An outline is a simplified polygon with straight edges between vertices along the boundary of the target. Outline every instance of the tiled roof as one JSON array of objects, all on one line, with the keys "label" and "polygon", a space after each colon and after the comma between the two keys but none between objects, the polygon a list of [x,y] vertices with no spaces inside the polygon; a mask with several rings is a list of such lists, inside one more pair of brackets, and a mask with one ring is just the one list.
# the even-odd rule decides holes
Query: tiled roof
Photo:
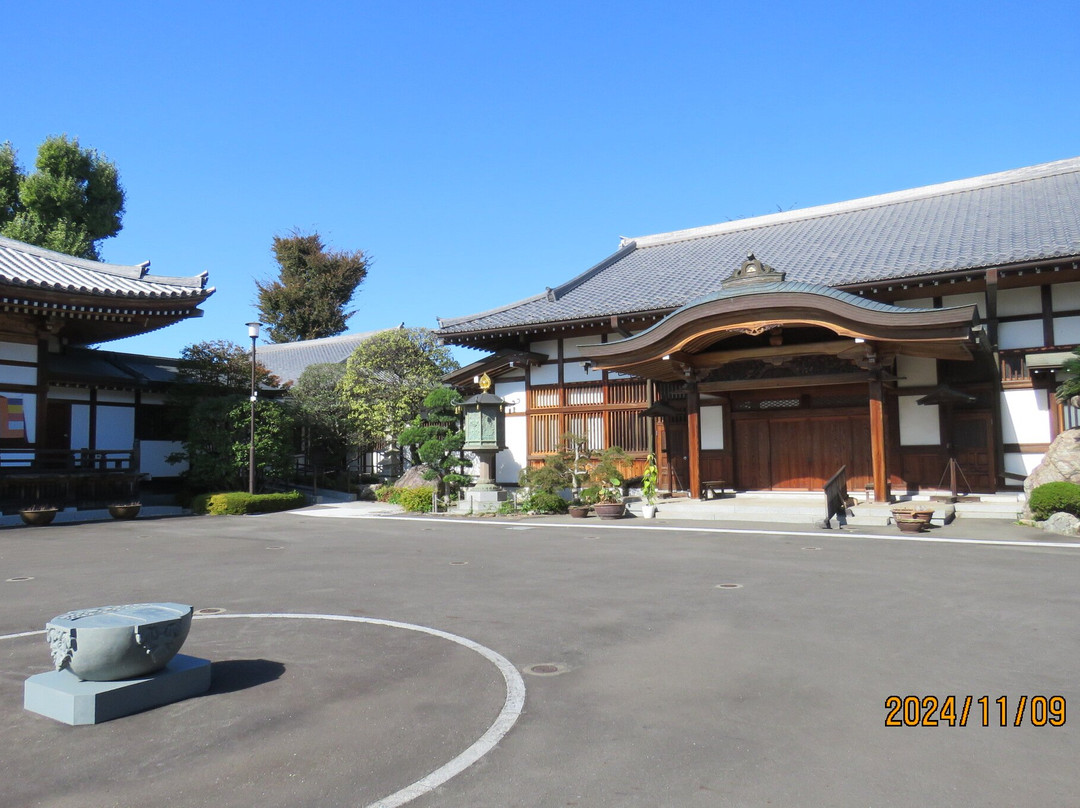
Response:
[{"label": "tiled roof", "polygon": [[1080,256],[1080,157],[1011,171],[851,201],[730,222],[717,225],[625,240],[616,253],[572,280],[542,294],[483,313],[440,320],[439,334],[452,339],[456,334],[676,308],[697,297],[715,291],[751,251],[793,281],[839,286],[1052,259]]},{"label": "tiled roof", "polygon": [[258,346],[256,350],[257,361],[278,377],[282,384],[296,381],[307,367],[314,364],[343,363],[359,345],[382,330],[372,331],[340,335],[326,338],[285,343],[280,343]]},{"label": "tiled roof", "polygon": [[177,381],[180,359],[113,352],[96,349],[69,347],[64,354],[49,354],[47,366],[50,377],[58,379],[93,379],[102,383],[112,383],[124,386],[144,387],[171,383]]},{"label": "tiled roof", "polygon": [[0,284],[102,296],[144,299],[189,299],[202,300],[214,292],[213,287],[206,288],[206,273],[191,277],[171,277],[148,274],[149,262],[133,266],[119,265],[78,258],[0,236]]}]

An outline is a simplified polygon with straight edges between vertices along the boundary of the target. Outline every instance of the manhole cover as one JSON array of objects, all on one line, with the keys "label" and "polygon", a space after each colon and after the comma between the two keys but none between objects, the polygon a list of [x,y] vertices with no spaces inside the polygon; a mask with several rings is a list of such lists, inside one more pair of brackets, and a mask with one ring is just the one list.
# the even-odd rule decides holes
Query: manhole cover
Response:
[{"label": "manhole cover", "polygon": [[742,588],[743,584],[731,583],[716,584],[716,588],[723,589],[735,589]]},{"label": "manhole cover", "polygon": [[464,561],[452,561],[448,563],[453,566],[459,566],[466,565],[470,562]]},{"label": "manhole cover", "polygon": [[285,546],[268,546],[264,549],[269,550],[283,550]]},{"label": "manhole cover", "polygon": [[221,614],[227,611],[223,608],[218,608],[202,608],[195,610],[194,614],[201,615],[210,615]]},{"label": "manhole cover", "polygon": [[810,546],[801,548],[805,551],[815,551],[820,550],[820,547]]},{"label": "manhole cover", "polygon": [[29,581],[35,579],[31,576],[17,576],[7,579],[6,578],[6,582],[20,582]]},{"label": "manhole cover", "polygon": [[556,663],[540,663],[526,667],[525,672],[532,675],[541,676],[555,676],[567,672],[568,668],[566,666]]}]

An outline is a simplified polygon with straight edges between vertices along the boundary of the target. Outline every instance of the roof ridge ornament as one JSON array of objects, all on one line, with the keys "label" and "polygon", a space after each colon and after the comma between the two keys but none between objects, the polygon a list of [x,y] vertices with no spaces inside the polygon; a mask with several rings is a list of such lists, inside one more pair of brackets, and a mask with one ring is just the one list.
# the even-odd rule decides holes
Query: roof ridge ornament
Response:
[{"label": "roof ridge ornament", "polygon": [[751,285],[784,282],[785,273],[774,269],[757,258],[751,250],[747,254],[747,258],[735,272],[721,283],[721,288],[725,290],[732,288],[738,288]]}]

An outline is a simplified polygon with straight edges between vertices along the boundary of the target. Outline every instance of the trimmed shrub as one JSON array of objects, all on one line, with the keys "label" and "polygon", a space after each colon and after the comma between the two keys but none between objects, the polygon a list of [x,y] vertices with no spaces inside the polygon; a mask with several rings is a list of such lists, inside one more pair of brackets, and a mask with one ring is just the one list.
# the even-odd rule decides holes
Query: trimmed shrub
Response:
[{"label": "trimmed shrub", "polygon": [[544,514],[565,514],[568,510],[568,503],[558,494],[546,491],[534,491],[521,504],[521,509],[530,512]]},{"label": "trimmed shrub", "polygon": [[197,514],[222,515],[237,515],[278,512],[304,506],[306,502],[304,495],[297,491],[284,493],[260,494],[251,495],[245,492],[227,492],[211,494],[200,494],[193,499],[191,505],[192,511]]},{"label": "trimmed shrub", "polygon": [[1029,507],[1036,520],[1043,521],[1056,512],[1064,512],[1080,517],[1080,485],[1069,482],[1061,481],[1048,483],[1037,487],[1032,490],[1029,500]]},{"label": "trimmed shrub", "polygon": [[396,501],[400,505],[407,511],[424,513],[432,510],[432,499],[435,489],[430,486],[421,486],[423,487],[405,488],[396,489],[400,492]]}]

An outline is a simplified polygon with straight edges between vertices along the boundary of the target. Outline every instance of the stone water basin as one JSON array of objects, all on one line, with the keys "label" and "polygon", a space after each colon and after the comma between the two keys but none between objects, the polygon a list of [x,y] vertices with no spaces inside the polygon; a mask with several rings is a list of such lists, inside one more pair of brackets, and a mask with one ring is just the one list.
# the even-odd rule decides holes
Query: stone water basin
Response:
[{"label": "stone water basin", "polygon": [[114,681],[149,675],[165,667],[181,648],[189,632],[193,611],[193,606],[174,603],[142,603],[75,610],[55,617],[46,624],[46,638],[49,643],[56,671],[66,669],[83,681]]}]

